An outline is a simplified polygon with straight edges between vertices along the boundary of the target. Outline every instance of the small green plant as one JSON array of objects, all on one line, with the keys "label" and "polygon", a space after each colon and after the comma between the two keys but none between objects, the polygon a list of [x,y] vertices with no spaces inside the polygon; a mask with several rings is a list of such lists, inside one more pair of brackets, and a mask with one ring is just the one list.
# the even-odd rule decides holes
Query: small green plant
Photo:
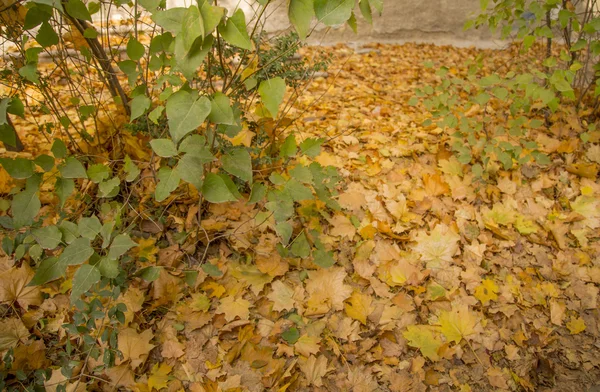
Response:
[{"label": "small green plant", "polygon": [[474,62],[467,77],[457,77],[450,74],[448,68],[443,66],[436,73],[443,80],[439,85],[418,89],[411,103],[416,105],[421,97],[431,116],[426,125],[434,123],[449,130],[450,144],[460,162],[471,166],[476,178],[487,178],[491,169],[498,167],[509,170],[527,163],[546,165],[551,161],[541,150],[532,134],[552,126],[553,114],[561,107],[574,107],[584,130],[580,136],[583,143],[588,139],[588,131],[596,130],[593,122],[597,117],[600,99],[600,87],[598,57],[600,53],[599,24],[600,19],[595,2],[581,3],[568,1],[546,0],[541,1],[499,0],[491,2],[483,0],[481,4],[481,14],[469,21],[465,28],[489,27],[494,33],[499,31],[502,38],[514,40],[514,61],[481,77],[483,59]]}]

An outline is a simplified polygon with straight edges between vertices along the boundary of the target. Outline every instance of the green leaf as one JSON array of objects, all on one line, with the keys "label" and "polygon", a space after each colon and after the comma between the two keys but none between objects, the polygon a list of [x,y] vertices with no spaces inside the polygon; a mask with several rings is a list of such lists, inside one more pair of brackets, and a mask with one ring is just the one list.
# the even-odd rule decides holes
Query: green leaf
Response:
[{"label": "green leaf", "polygon": [[493,92],[496,97],[501,100],[505,100],[508,96],[509,92],[506,88],[502,87],[497,87],[493,89]]},{"label": "green leaf", "polygon": [[267,189],[265,185],[261,183],[254,183],[252,187],[250,196],[248,202],[249,204],[253,204],[258,202],[264,199],[266,192]]},{"label": "green leaf", "polygon": [[241,179],[250,183],[252,182],[252,163],[251,158],[249,152],[245,149],[236,149],[231,151],[227,154],[222,156],[221,160],[223,169],[229,173]]},{"label": "green leaf", "polygon": [[141,277],[148,282],[152,282],[159,278],[162,267],[146,267],[139,271],[136,275],[140,276]]},{"label": "green leaf", "polygon": [[180,176],[177,170],[174,170],[168,167],[161,167],[157,175],[159,181],[156,187],[155,194],[155,198],[158,203],[164,200],[178,187],[180,180]]},{"label": "green leaf", "polygon": [[102,249],[106,249],[109,246],[112,235],[112,231],[113,231],[115,224],[114,220],[113,221],[107,222],[102,225],[102,229],[100,230],[100,234],[103,240],[102,247]]},{"label": "green leaf", "polygon": [[358,26],[356,18],[354,12],[352,12],[350,17],[347,22],[347,23],[355,34],[358,32]]},{"label": "green leaf", "polygon": [[220,24],[218,30],[222,37],[230,44],[246,50],[252,50],[252,44],[247,31],[244,12],[239,8],[227,21],[224,26]]},{"label": "green leaf", "polygon": [[129,156],[126,156],[125,159],[124,170],[126,174],[126,178],[125,178],[127,182],[131,182],[135,180],[141,172],[138,166],[131,160]]},{"label": "green leaf", "polygon": [[197,38],[204,38],[204,25],[203,20],[200,14],[198,7],[194,6],[190,6],[187,10],[181,23],[183,24],[182,29],[180,34],[185,52],[188,53],[192,47]]},{"label": "green leaf", "polygon": [[211,110],[211,104],[209,99],[205,97],[195,98],[188,92],[180,90],[169,97],[166,106],[166,110],[170,133],[174,142],[178,143],[183,137],[197,128],[204,122]]},{"label": "green leaf", "polygon": [[175,36],[181,33],[183,25],[182,26],[182,21],[184,17],[187,12],[187,9],[182,7],[175,7],[163,11],[159,11],[155,12],[152,16],[152,20],[161,27],[170,32]]},{"label": "green leaf", "polygon": [[90,14],[84,3],[80,0],[69,0],[65,5],[66,10],[69,15],[75,18],[80,19],[86,20],[92,22],[92,19]]},{"label": "green leaf", "polygon": [[179,145],[178,149],[180,153],[191,153],[196,154],[202,151],[201,155],[204,155],[205,152],[210,155],[212,160],[212,156],[206,147],[206,137],[199,135],[195,134],[189,136],[182,140]]},{"label": "green leaf", "polygon": [[308,156],[313,158],[319,155],[321,146],[324,141],[324,138],[308,138],[300,144],[300,149],[302,153]]},{"label": "green leaf", "polygon": [[368,0],[360,0],[359,3],[359,7],[363,16],[365,20],[372,24],[372,14],[371,7]]},{"label": "green leaf", "polygon": [[310,31],[310,27],[312,19],[314,16],[314,11],[313,0],[289,0],[288,16],[290,21],[298,33],[299,37],[303,40],[306,38]]},{"label": "green leaf", "polygon": [[136,95],[130,102],[131,111],[131,115],[130,122],[140,117],[150,108],[151,104],[151,99],[143,95]]},{"label": "green leaf", "polygon": [[174,156],[178,154],[177,149],[173,142],[169,139],[154,139],[150,141],[151,147],[156,154],[161,157],[170,157]]},{"label": "green leaf", "polygon": [[97,267],[101,275],[110,279],[116,278],[119,274],[119,262],[115,259],[111,259],[107,257],[102,257],[99,261],[95,266]]},{"label": "green leaf", "polygon": [[16,147],[17,145],[17,136],[16,132],[14,128],[8,124],[2,124],[4,125],[0,125],[0,141],[6,145],[11,145],[9,146]]},{"label": "green leaf", "polygon": [[310,246],[306,237],[305,233],[303,232],[294,240],[291,246],[290,250],[295,257],[305,258],[310,255]]},{"label": "green leaf", "polygon": [[[198,191],[202,188],[204,170],[203,168],[205,163],[212,161],[212,154],[210,159],[206,159],[205,157],[188,152],[179,162],[176,169],[180,175],[181,179],[195,186]],[[208,150],[207,149],[206,151],[209,155]]]},{"label": "green leaf", "polygon": [[52,27],[48,22],[43,22],[37,33],[36,38],[37,42],[43,47],[48,47],[53,45],[57,45],[59,42],[59,38],[57,34]]},{"label": "green leaf", "polygon": [[346,22],[351,16],[355,4],[355,0],[314,0],[314,7],[316,16],[319,21],[328,26],[340,25]]},{"label": "green leaf", "polygon": [[292,178],[306,184],[313,184],[313,176],[311,170],[306,166],[299,164],[289,170],[289,173]]},{"label": "green leaf", "polygon": [[503,164],[503,169],[507,170],[511,169],[513,165],[513,161],[511,155],[503,151],[501,151],[496,153],[497,156],[499,161]]},{"label": "green leaf", "polygon": [[84,217],[79,220],[78,227],[80,235],[93,241],[100,232],[102,228],[102,225],[98,218],[94,215],[90,217]]},{"label": "green leaf", "polygon": [[297,149],[297,144],[294,134],[289,134],[291,135],[287,136],[284,142],[280,147],[280,151],[279,152],[281,157],[284,158],[292,157],[296,155]]},{"label": "green leaf", "polygon": [[298,202],[306,200],[310,200],[314,199],[312,191],[307,187],[302,184],[296,180],[292,178],[292,179],[288,180],[284,187],[285,190],[289,193],[293,200]]},{"label": "green leaf", "polygon": [[88,167],[87,174],[91,181],[97,184],[109,178],[111,171],[109,167],[103,164],[95,164]]},{"label": "green leaf", "polygon": [[25,19],[23,29],[28,30],[38,26],[39,25],[44,22],[48,22],[52,15],[50,10],[43,6],[38,6],[37,4],[33,4],[28,10],[26,16],[25,14]]},{"label": "green leaf", "polygon": [[159,6],[162,1],[163,0],[138,0],[139,4],[146,9],[146,10],[151,12],[156,10]]},{"label": "green leaf", "polygon": [[55,139],[51,148],[51,151],[55,158],[60,159],[65,158],[68,153],[67,148],[63,141],[59,139]]},{"label": "green leaf", "polygon": [[383,11],[383,0],[369,0],[369,2],[372,8],[373,8],[381,15]]},{"label": "green leaf", "polygon": [[222,7],[214,6],[210,5],[209,2],[204,2],[200,8],[200,13],[201,13],[204,25],[204,36],[207,36],[212,33],[219,24],[226,13],[226,9]]},{"label": "green leaf", "polygon": [[207,273],[210,276],[214,277],[218,277],[223,275],[223,272],[216,265],[209,263],[203,263],[201,267],[203,271]]},{"label": "green leaf", "polygon": [[54,158],[50,156],[45,154],[41,154],[34,159],[34,163],[44,170],[46,172],[51,171],[54,166]]},{"label": "green leaf", "polygon": [[63,207],[67,199],[73,192],[75,187],[74,180],[70,179],[66,179],[58,177],[55,184],[54,190],[59,199],[61,209]]},{"label": "green leaf", "polygon": [[158,121],[162,114],[165,108],[163,108],[165,107],[160,105],[155,108],[149,113],[148,117],[154,124],[158,125],[159,123]]},{"label": "green leaf", "polygon": [[195,43],[194,47],[188,52],[186,52],[183,44],[183,40],[179,37],[175,40],[175,50],[176,68],[181,71],[185,78],[189,80],[193,79],[197,74],[198,69],[202,64],[206,56],[211,49],[214,41],[213,35],[208,35],[197,49]]},{"label": "green leaf", "polygon": [[276,233],[281,237],[282,241],[281,241],[284,246],[287,246],[291,237],[293,233],[293,228],[291,224],[287,221],[283,221],[285,222],[280,222],[276,224],[275,229]]},{"label": "green leaf", "polygon": [[208,118],[212,122],[218,124],[234,125],[235,123],[233,111],[230,102],[229,98],[224,94],[220,92],[216,92],[211,100],[211,111]]},{"label": "green leaf", "polygon": [[328,268],[334,265],[335,264],[335,260],[333,258],[333,252],[330,251],[326,251],[322,249],[316,249],[313,254],[313,263],[323,268]]},{"label": "green leaf", "polygon": [[52,226],[47,226],[33,230],[32,234],[40,246],[44,249],[55,249],[61,242],[62,238],[62,234],[58,227],[54,225],[50,225]]},{"label": "green leaf", "polygon": [[89,27],[85,29],[83,34],[84,38],[88,38],[93,39],[97,38],[99,34],[96,29],[92,27]]},{"label": "green leaf", "polygon": [[10,102],[7,108],[7,112],[11,114],[16,115],[22,118],[25,118],[25,110],[24,105],[20,98],[17,96],[13,96],[10,100]]},{"label": "green leaf", "polygon": [[78,225],[70,221],[64,220],[59,224],[59,229],[63,236],[63,241],[68,244],[73,243],[79,236]]},{"label": "green leaf", "polygon": [[114,239],[109,249],[107,257],[110,259],[117,259],[124,254],[130,249],[134,247],[138,246],[138,244],[132,240],[130,238],[128,234],[118,234]]},{"label": "green leaf", "polygon": [[236,195],[231,191],[231,185],[227,183],[227,180],[232,183],[229,177],[212,173],[207,173],[202,188],[202,192],[206,200],[212,203],[221,203],[231,201],[237,201]]},{"label": "green leaf", "polygon": [[83,263],[91,257],[95,250],[90,246],[90,240],[87,238],[77,238],[70,244],[64,249],[63,253],[59,256],[59,260],[61,264],[68,265],[78,265]]},{"label": "green leaf", "polygon": [[31,160],[23,158],[17,158],[13,159],[9,158],[0,158],[0,163],[6,171],[12,177],[16,179],[26,179],[32,176],[35,168],[34,164]]},{"label": "green leaf", "polygon": [[8,106],[10,102],[10,98],[4,98],[0,100],[0,125],[4,125],[7,124],[7,114]]},{"label": "green leaf", "polygon": [[101,274],[99,270],[94,266],[88,264],[84,264],[75,273],[73,277],[73,282],[71,294],[71,303],[73,303],[80,298],[82,294],[86,293],[91,287],[101,279]]},{"label": "green leaf", "polygon": [[36,63],[30,63],[20,68],[18,72],[20,76],[21,76],[27,80],[35,84],[39,84],[39,76],[37,72],[37,67]]},{"label": "green leaf", "polygon": [[83,165],[80,161],[73,157],[66,158],[63,164],[59,165],[58,169],[61,174],[63,178],[87,178],[86,170]]},{"label": "green leaf", "polygon": [[43,253],[43,250],[39,244],[33,244],[29,249],[28,253],[32,259],[33,260],[37,262],[39,260]]},{"label": "green leaf", "polygon": [[28,284],[28,286],[36,286],[41,285],[50,281],[57,279],[65,274],[67,266],[66,264],[60,263],[58,257],[49,257],[51,258],[44,259],[37,268],[34,276],[32,280]]},{"label": "green leaf", "polygon": [[130,37],[127,43],[126,50],[127,55],[131,60],[136,61],[140,60],[144,55],[145,51],[145,47],[136,39],[134,37]]},{"label": "green leaf", "polygon": [[292,345],[296,343],[300,337],[300,333],[298,329],[296,327],[293,327],[289,328],[281,334],[282,339],[286,341],[289,345]]},{"label": "green leaf", "polygon": [[285,94],[286,88],[285,81],[279,77],[266,80],[260,83],[258,91],[262,101],[264,105],[271,115],[272,118],[276,118],[278,113],[279,107],[283,100]]},{"label": "green leaf", "polygon": [[38,195],[38,188],[28,188],[14,196],[11,204],[13,219],[13,224],[16,230],[26,226],[32,224],[40,209],[41,205]]}]

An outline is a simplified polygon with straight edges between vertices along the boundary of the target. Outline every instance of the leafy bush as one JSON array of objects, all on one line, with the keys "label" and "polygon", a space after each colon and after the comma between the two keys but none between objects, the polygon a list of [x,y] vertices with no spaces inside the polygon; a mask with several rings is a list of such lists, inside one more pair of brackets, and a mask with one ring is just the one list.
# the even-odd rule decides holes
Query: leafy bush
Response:
[{"label": "leafy bush", "polygon": [[540,147],[533,136],[536,132],[551,128],[554,120],[553,114],[561,108],[573,107],[584,131],[579,136],[584,143],[589,140],[588,132],[596,129],[594,122],[598,115],[600,91],[599,65],[600,43],[600,19],[595,2],[501,0],[493,1],[481,0],[481,13],[467,23],[466,28],[488,27],[505,39],[511,39],[513,56],[512,61],[495,69],[491,75],[479,77],[484,62],[480,59],[472,64],[470,73],[465,77],[451,75],[446,67],[439,68],[438,75],[443,81],[438,85],[417,90],[413,105],[424,97],[424,104],[432,116],[428,122],[450,130],[451,146],[461,164],[471,163],[474,175],[486,179],[498,166],[506,170],[530,163],[545,165],[550,163],[548,156],[540,151]]},{"label": "leafy bush", "polygon": [[[45,331],[43,313],[34,322],[50,349],[41,356],[48,358],[33,372],[13,368],[18,339],[3,345],[3,389],[25,384],[29,390],[42,388],[51,376],[50,367],[59,367],[65,379],[87,383],[123,358],[117,344],[117,326],[125,321],[126,304],[119,302],[131,279],[156,280],[165,266],[150,265],[136,271],[129,250],[137,246],[132,230],[140,221],[142,208],[158,228],[165,212],[182,194],[196,199],[198,228],[210,204],[244,201],[261,205],[261,219],[280,236],[279,252],[285,256],[308,259],[325,268],[333,264],[332,252],[319,240],[319,231],[307,228],[304,219],[312,212],[296,213],[300,203],[311,201],[332,209],[338,208],[334,198],[339,179],[335,169],[303,158],[318,156],[324,138],[299,139],[287,129],[294,120],[285,115],[314,71],[326,70],[327,60],[309,64],[293,57],[302,44],[295,32],[272,40],[260,31],[270,0],[257,0],[260,6],[250,32],[242,9],[229,10],[203,0],[189,7],[165,8],[164,2],[149,0],[132,3],[115,1],[100,7],[99,3],[34,1],[9,6],[12,18],[3,18],[2,37],[15,45],[10,66],[1,77],[10,88],[0,103],[0,142],[19,150],[20,143],[10,116],[27,117],[38,124],[40,137],[52,144],[51,151],[27,159],[19,155],[0,158],[0,163],[15,181],[9,199],[1,201],[2,249],[18,263],[10,272],[23,275],[22,290],[36,293],[34,301],[22,301],[21,297],[2,298],[6,323],[25,329],[20,317],[31,306],[40,305],[40,284],[46,297],[70,292],[71,312],[64,317],[61,333]],[[288,3],[290,20],[303,40],[310,34],[313,18],[326,25],[354,23],[355,0],[292,0]],[[195,238],[188,256],[195,261],[182,271],[191,287],[200,268],[208,274],[220,274],[218,267],[205,262],[213,240],[203,236],[197,231],[175,233],[173,240],[182,242],[191,235]],[[92,15],[99,13],[103,22],[112,8],[125,13],[130,6],[132,31],[120,38],[108,25],[94,25]],[[360,0],[360,10],[370,21],[372,8],[381,12],[381,1]],[[146,142],[151,146],[151,154],[145,151]],[[204,240],[202,250],[194,245]],[[153,189],[152,199],[145,194]]]}]

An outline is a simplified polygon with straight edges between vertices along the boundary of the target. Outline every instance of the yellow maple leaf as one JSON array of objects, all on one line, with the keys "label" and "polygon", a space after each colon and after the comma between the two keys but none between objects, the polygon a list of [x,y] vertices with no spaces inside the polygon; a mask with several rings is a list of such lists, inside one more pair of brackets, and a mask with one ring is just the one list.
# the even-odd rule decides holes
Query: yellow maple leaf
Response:
[{"label": "yellow maple leaf", "polygon": [[537,226],[533,221],[526,219],[522,215],[518,215],[514,223],[514,227],[518,230],[520,234],[525,235],[527,235],[538,232]]},{"label": "yellow maple leaf", "polygon": [[9,348],[14,347],[21,341],[25,341],[30,335],[28,330],[20,319],[16,317],[12,318],[6,318],[0,321],[0,350],[4,350]]},{"label": "yellow maple leaf", "polygon": [[111,385],[116,388],[120,387],[124,387],[126,389],[130,388],[131,386],[135,384],[134,375],[133,371],[128,364],[121,364],[123,365],[115,366],[111,367],[105,370],[105,374],[109,377],[111,381]]},{"label": "yellow maple leaf", "polygon": [[320,355],[316,357],[311,355],[305,360],[300,357],[299,366],[304,374],[309,384],[314,385],[318,387],[323,385],[322,381],[322,377],[326,375],[330,370],[327,366],[327,359],[324,355]]},{"label": "yellow maple leaf", "polygon": [[338,214],[331,218],[329,222],[331,224],[330,235],[338,237],[345,237],[349,239],[352,239],[356,233],[356,228],[349,219],[345,216],[341,214]]},{"label": "yellow maple leaf", "polygon": [[250,147],[252,140],[256,134],[255,132],[249,130],[247,126],[244,123],[244,127],[235,137],[231,138],[226,135],[222,136],[230,142],[234,146],[244,145],[246,147]]},{"label": "yellow maple leaf", "polygon": [[442,311],[439,318],[439,324],[440,322],[442,332],[449,342],[459,343],[475,332],[475,327],[478,322],[474,314],[469,311],[468,305],[465,304],[457,306],[453,306],[451,311]]},{"label": "yellow maple leaf", "polygon": [[51,372],[51,377],[44,381],[44,387],[46,392],[56,392],[60,390],[71,392],[82,392],[86,391],[86,385],[83,383],[78,383],[76,379],[72,382],[69,382],[69,378],[63,375],[60,369],[56,369]]},{"label": "yellow maple leaf", "polygon": [[233,296],[228,296],[221,299],[216,311],[217,314],[224,314],[226,322],[232,322],[237,316],[242,320],[247,320],[249,317],[249,309],[252,303],[242,298],[237,299]]},{"label": "yellow maple leaf", "polygon": [[259,271],[268,275],[271,277],[281,276],[285,274],[289,269],[289,265],[287,261],[283,260],[278,253],[274,252],[273,254],[267,256],[257,255],[256,260],[256,265]]},{"label": "yellow maple leaf", "polygon": [[583,319],[579,317],[577,318],[573,317],[570,321],[566,323],[566,325],[572,335],[578,334],[582,332],[586,329],[586,325],[584,320]]},{"label": "yellow maple leaf", "polygon": [[458,241],[460,240],[460,236],[453,231],[446,224],[438,224],[430,234],[423,232],[419,232],[416,237],[417,244],[412,248],[421,255],[421,260],[427,262],[427,267],[434,269],[442,268],[443,264],[451,262],[454,255],[459,249]]},{"label": "yellow maple leaf", "polygon": [[311,355],[315,355],[319,352],[320,348],[320,338],[312,336],[304,335],[298,339],[294,345],[294,348],[297,353],[306,357],[308,357]]},{"label": "yellow maple leaf", "polygon": [[238,280],[243,281],[249,284],[252,292],[257,295],[264,289],[265,284],[269,283],[273,280],[273,276],[266,273],[261,272],[257,266],[251,265],[239,264],[232,261],[229,265],[229,273]]},{"label": "yellow maple leaf", "polygon": [[425,325],[409,325],[403,335],[408,341],[408,345],[420,349],[420,350],[424,356],[434,361],[439,360],[438,350],[442,346],[442,342],[439,338],[434,336],[429,326]]},{"label": "yellow maple leaf", "polygon": [[156,243],[156,239],[152,237],[147,238],[149,239],[141,239],[138,243],[138,245],[133,251],[137,258],[143,258],[152,263],[156,262],[156,255],[159,250],[155,243]]},{"label": "yellow maple leaf", "polygon": [[209,309],[211,305],[211,301],[210,300],[205,294],[199,293],[192,293],[191,296],[191,300],[189,305],[192,310],[196,311],[205,312]]},{"label": "yellow maple leaf", "polygon": [[214,297],[219,298],[224,294],[226,290],[225,287],[215,282],[211,281],[207,282],[206,282],[202,285],[202,289],[212,298]]},{"label": "yellow maple leaf", "polygon": [[390,286],[403,286],[409,279],[416,280],[414,279],[420,280],[422,277],[422,268],[418,268],[410,262],[413,261],[418,263],[418,260],[411,260],[407,257],[404,257],[398,260],[394,260],[385,264],[381,264],[378,269],[379,278]]},{"label": "yellow maple leaf", "polygon": [[162,363],[160,364],[155,364],[151,370],[151,374],[148,379],[148,386],[150,390],[154,389],[159,390],[167,387],[169,379],[168,375],[171,371],[172,367],[166,364]]},{"label": "yellow maple leaf", "polygon": [[423,174],[423,182],[426,193],[430,196],[433,197],[444,195],[449,193],[450,189],[447,183],[443,180],[439,174],[435,174],[431,175],[427,174]]},{"label": "yellow maple leaf", "polygon": [[273,302],[273,310],[276,311],[290,310],[295,307],[295,301],[293,297],[295,291],[286,284],[279,280],[272,282],[271,287],[273,291],[266,297]]},{"label": "yellow maple leaf", "polygon": [[153,336],[152,330],[148,329],[139,334],[134,328],[126,328],[118,332],[118,348],[123,355],[123,359],[117,365],[130,360],[132,369],[135,369],[145,361],[150,351],[155,346],[149,343]]},{"label": "yellow maple leaf", "polygon": [[488,224],[490,223],[495,226],[501,225],[506,226],[510,225],[514,223],[517,217],[516,213],[512,206],[508,203],[496,203],[491,210],[488,209],[484,211],[482,215],[485,223]]},{"label": "yellow maple leaf", "polygon": [[345,305],[345,310],[347,315],[352,318],[359,321],[364,325],[366,325],[367,317],[372,313],[374,309],[372,305],[372,297],[366,294],[362,293],[358,291],[354,291],[351,296],[347,301]]},{"label": "yellow maple leaf", "polygon": [[484,279],[481,284],[475,290],[474,296],[484,305],[486,305],[491,301],[496,301],[498,297],[497,294],[499,290],[498,286],[496,284],[493,280],[489,279]]},{"label": "yellow maple leaf", "polygon": [[124,325],[126,326],[133,321],[134,314],[142,309],[143,304],[145,300],[145,292],[140,289],[136,287],[129,287],[125,293],[121,293],[117,302],[125,304],[127,308],[125,312],[125,321]]},{"label": "yellow maple leaf", "polygon": [[344,283],[344,279],[347,275],[344,268],[338,267],[336,268],[322,269],[315,271],[309,271],[306,287],[309,297],[307,303],[307,309],[305,315],[314,315],[327,313],[330,309],[341,310],[344,308],[344,300],[350,296],[352,292],[352,288]]},{"label": "yellow maple leaf", "polygon": [[42,301],[40,289],[38,286],[28,286],[34,275],[33,271],[28,265],[24,264],[19,268],[14,267],[0,274],[0,302],[10,305],[14,302],[16,302],[26,310],[30,305],[40,305]]}]

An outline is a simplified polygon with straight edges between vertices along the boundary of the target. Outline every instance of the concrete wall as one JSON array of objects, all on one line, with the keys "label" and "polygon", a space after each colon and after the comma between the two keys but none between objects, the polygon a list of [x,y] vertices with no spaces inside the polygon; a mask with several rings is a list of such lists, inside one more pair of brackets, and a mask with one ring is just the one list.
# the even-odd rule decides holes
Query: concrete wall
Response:
[{"label": "concrete wall", "polygon": [[[463,27],[466,20],[479,11],[479,1],[473,0],[384,0],[384,11],[382,16],[374,15],[373,26],[363,21],[357,6],[356,10],[359,23],[358,34],[354,34],[350,27],[346,25],[333,28],[318,25],[308,41],[312,43],[330,44],[340,42],[352,43],[381,42],[391,43],[414,42],[423,42],[441,44],[452,44],[456,46],[469,46],[492,47],[496,44],[491,40],[491,36],[485,29],[481,31],[475,30],[464,31]],[[269,22],[265,27],[267,31],[275,33],[283,31],[290,28],[286,15],[287,5],[287,0],[277,0],[269,6]],[[233,7],[237,5],[243,9],[248,19],[251,19],[258,9],[256,2],[252,0],[221,0],[219,4]],[[184,4],[184,0],[172,0]]]}]

